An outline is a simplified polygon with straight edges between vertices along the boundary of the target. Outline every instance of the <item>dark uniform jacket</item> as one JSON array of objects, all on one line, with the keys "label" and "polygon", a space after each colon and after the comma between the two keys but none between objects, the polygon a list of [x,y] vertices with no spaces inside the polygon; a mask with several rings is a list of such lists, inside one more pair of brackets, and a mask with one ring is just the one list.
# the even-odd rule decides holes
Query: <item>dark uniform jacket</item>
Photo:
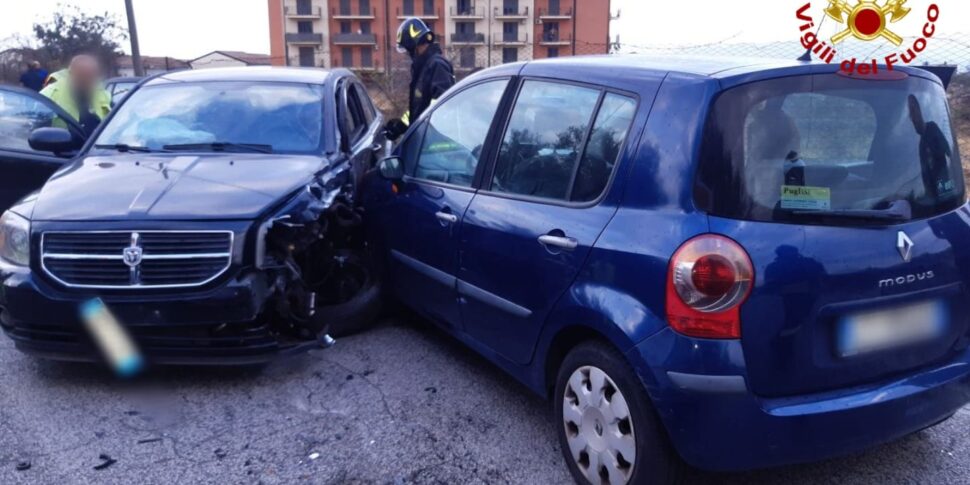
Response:
[{"label": "dark uniform jacket", "polygon": [[411,77],[409,109],[405,122],[409,124],[417,119],[431,106],[432,100],[437,100],[450,88],[456,83],[452,65],[442,54],[439,44],[431,44],[425,52],[414,60],[411,69]]}]

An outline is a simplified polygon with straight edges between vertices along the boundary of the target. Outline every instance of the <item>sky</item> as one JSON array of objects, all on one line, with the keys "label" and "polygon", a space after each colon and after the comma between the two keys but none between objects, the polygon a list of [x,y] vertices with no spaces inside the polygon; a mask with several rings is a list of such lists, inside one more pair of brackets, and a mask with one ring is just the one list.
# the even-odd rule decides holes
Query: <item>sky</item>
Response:
[{"label": "sky", "polygon": [[[612,24],[613,33],[625,47],[693,45],[719,42],[762,42],[796,40],[799,36],[794,12],[808,0],[612,0],[612,10],[621,12],[621,18]],[[134,0],[142,54],[192,59],[214,50],[236,50],[260,53],[269,53],[267,0]],[[124,23],[124,0],[4,0],[3,13],[0,17],[0,42],[16,34],[29,36],[32,23],[46,18],[61,4],[74,4],[89,12],[113,12]],[[970,31],[970,3],[966,0],[934,0],[941,8],[939,31],[943,34]],[[914,13],[893,28],[905,32],[919,32],[929,0],[908,0]],[[827,0],[813,0],[813,15],[820,20]]]}]

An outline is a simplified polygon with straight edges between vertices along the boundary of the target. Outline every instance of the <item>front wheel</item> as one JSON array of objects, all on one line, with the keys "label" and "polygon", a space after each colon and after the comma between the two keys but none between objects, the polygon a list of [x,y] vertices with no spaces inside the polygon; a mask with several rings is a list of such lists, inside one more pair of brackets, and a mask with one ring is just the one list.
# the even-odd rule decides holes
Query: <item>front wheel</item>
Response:
[{"label": "front wheel", "polygon": [[607,345],[595,341],[577,346],[566,356],[558,374],[554,399],[561,447],[570,469],[577,483],[598,485],[635,484],[675,484],[683,465],[674,451],[643,387],[632,368],[620,354]]}]

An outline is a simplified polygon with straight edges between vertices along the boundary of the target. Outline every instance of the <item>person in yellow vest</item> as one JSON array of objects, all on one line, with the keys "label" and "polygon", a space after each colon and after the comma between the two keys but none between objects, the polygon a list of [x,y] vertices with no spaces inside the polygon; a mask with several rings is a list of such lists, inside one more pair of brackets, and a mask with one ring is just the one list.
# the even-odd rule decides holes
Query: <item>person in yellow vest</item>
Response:
[{"label": "person in yellow vest", "polygon": [[111,107],[111,101],[110,94],[101,86],[101,70],[97,59],[88,55],[79,55],[73,58],[67,71],[55,73],[55,80],[40,92],[53,101],[82,126],[86,136],[90,136],[105,117],[109,114]]}]

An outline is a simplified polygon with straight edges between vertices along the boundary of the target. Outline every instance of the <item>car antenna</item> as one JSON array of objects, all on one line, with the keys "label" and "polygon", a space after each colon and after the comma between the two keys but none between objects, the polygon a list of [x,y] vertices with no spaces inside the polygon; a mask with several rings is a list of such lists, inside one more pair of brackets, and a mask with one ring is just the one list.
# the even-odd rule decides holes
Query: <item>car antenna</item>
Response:
[{"label": "car antenna", "polygon": [[[810,47],[796,60],[803,62],[810,62],[812,59],[812,47]],[[825,15],[820,22],[815,34],[816,40],[824,23],[827,18],[827,15]]]}]

